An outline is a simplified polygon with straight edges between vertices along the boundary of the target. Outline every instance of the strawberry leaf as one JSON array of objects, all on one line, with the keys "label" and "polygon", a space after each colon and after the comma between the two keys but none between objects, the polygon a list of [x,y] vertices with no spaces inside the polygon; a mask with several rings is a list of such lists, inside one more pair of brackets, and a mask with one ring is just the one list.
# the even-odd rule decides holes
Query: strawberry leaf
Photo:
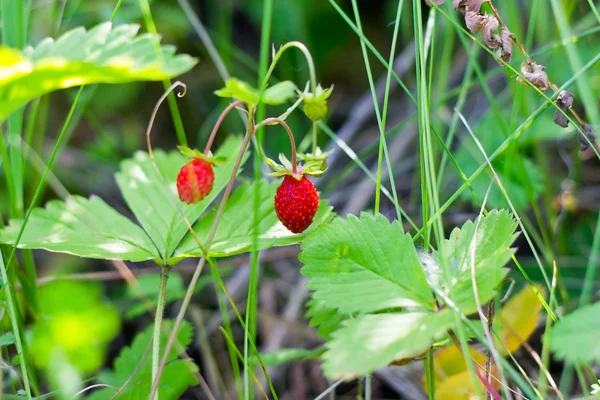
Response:
[{"label": "strawberry leaf", "polygon": [[[450,288],[445,290],[450,298],[463,313],[468,314],[475,312],[477,308],[477,304],[475,300],[472,279],[472,268],[475,269],[477,288],[481,305],[492,298],[497,287],[509,271],[504,267],[511,258],[513,251],[510,247],[518,235],[515,231],[517,223],[507,211],[501,211],[493,210],[485,216],[478,218],[477,222],[467,221],[460,229],[456,228],[450,233],[450,238],[442,242],[442,250],[433,253],[434,258],[444,257],[449,266],[452,277],[452,284]],[[472,245],[474,246],[474,260],[470,251]]]},{"label": "strawberry leaf", "polygon": [[[160,259],[160,254],[146,233],[138,226],[112,208],[98,197],[94,196],[88,199],[78,196],[73,196],[64,201],[55,200],[48,203],[45,208],[37,208],[33,211],[17,247],[27,249],[44,249],[50,251],[67,253],[92,258],[136,261],[143,261],[153,259]],[[12,220],[6,228],[0,232],[0,243],[14,245],[23,223],[22,219]]]},{"label": "strawberry leaf", "polygon": [[149,80],[159,81],[177,76],[191,69],[198,61],[187,55],[175,55],[175,48],[171,46],[163,46],[157,51],[158,36],[150,34],[137,35],[139,25],[121,25],[113,27],[110,23],[103,23],[89,30],[79,27],[67,32],[56,40],[49,38],[42,40],[35,48],[27,47],[21,52],[0,45],[0,122],[13,111],[35,98],[55,90],[95,83],[122,83]]},{"label": "strawberry leaf", "polygon": [[347,379],[371,373],[376,369],[385,366],[395,360],[411,359],[422,354],[430,348],[436,339],[444,336],[446,331],[453,325],[454,317],[450,310],[444,310],[438,313],[414,311],[415,312],[372,314],[362,315],[345,321],[341,329],[334,332],[331,340],[326,344],[327,350],[323,357],[323,369],[326,375],[333,379],[343,378]]},{"label": "strawberry leaf", "polygon": [[[152,340],[152,332],[153,326],[149,326],[146,330],[136,336],[131,346],[123,348],[115,361],[113,371],[108,371],[100,375],[99,382],[120,388],[131,378],[130,382],[126,385],[124,391],[120,393],[117,399],[147,399],[152,385],[151,356],[150,351],[147,351]],[[179,346],[175,345],[171,350],[168,361],[160,381],[158,392],[159,398],[167,400],[174,400],[179,398],[189,386],[194,386],[198,384],[195,374],[199,369],[191,359],[177,359],[180,352],[176,350]],[[193,333],[189,324],[184,321],[177,333],[177,341],[183,349],[191,343]],[[164,354],[164,348],[173,325],[172,321],[164,321],[160,339],[160,354]],[[99,400],[111,398],[115,393],[113,389],[103,389],[93,393],[88,399]],[[141,360],[141,365],[138,371],[137,367]]]},{"label": "strawberry leaf", "polygon": [[403,232],[401,224],[397,222],[390,223],[382,214],[372,215],[364,213],[360,217],[350,216],[345,220],[337,219],[319,229],[302,242],[302,252],[299,257],[305,265],[300,272],[310,279],[308,287],[315,291],[312,298],[324,301],[328,308],[338,309],[341,314],[372,312],[397,307],[417,307],[433,310],[436,305],[422,269],[411,237]]},{"label": "strawberry leaf", "polygon": [[133,158],[122,162],[120,172],[116,174],[117,182],[128,205],[159,250],[164,260],[169,259],[177,246],[186,234],[188,228],[180,215],[176,203],[180,207],[189,222],[193,224],[225,187],[231,175],[235,161],[241,145],[241,139],[237,137],[230,137],[223,144],[216,153],[217,157],[223,156],[227,157],[227,162],[214,167],[215,179],[213,189],[205,199],[195,204],[189,205],[182,203],[178,197],[175,181],[180,168],[190,160],[178,152],[165,153],[161,151],[154,152],[155,160],[157,167],[165,181],[158,174],[146,152],[137,152]]},{"label": "strawberry leaf", "polygon": [[[278,186],[276,183],[270,184],[262,179],[258,185],[245,183],[234,192],[228,201],[218,227],[209,253],[211,257],[223,257],[247,252],[252,248],[253,238],[255,227],[252,213],[248,207],[248,199],[254,199],[255,190],[259,190],[260,206],[257,211],[259,219],[257,229],[259,250],[275,246],[283,246],[297,243],[305,237],[306,233],[313,231],[322,223],[329,219],[332,215],[331,209],[326,201],[322,201],[311,226],[304,232],[300,234],[293,234],[282,225],[275,212],[273,199]],[[192,236],[188,234],[177,249],[173,257],[169,260],[169,264],[173,264],[186,257],[200,257],[203,253]],[[196,235],[202,243],[206,242],[217,211],[213,210],[193,226]]]}]

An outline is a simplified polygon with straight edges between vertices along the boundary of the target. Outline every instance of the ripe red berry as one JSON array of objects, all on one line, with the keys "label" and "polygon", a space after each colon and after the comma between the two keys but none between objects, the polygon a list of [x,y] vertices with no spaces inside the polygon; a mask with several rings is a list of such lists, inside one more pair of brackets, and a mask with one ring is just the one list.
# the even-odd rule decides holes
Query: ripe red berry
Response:
[{"label": "ripe red berry", "polygon": [[294,233],[300,233],[307,229],[311,224],[319,206],[319,197],[315,187],[311,181],[305,175],[299,180],[290,175],[285,175],[282,183],[277,190],[274,201],[276,214],[285,227]]},{"label": "ripe red berry", "polygon": [[183,166],[180,171],[177,177],[177,188],[180,200],[188,204],[196,203],[204,199],[212,191],[214,180],[214,173],[211,163],[201,159],[194,159]]}]

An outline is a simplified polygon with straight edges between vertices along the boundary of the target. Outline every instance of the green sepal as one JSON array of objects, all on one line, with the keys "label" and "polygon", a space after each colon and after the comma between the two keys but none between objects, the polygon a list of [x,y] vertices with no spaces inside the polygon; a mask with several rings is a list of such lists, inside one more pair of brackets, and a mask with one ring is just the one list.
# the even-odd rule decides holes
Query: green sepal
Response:
[{"label": "green sepal", "polygon": [[178,145],[177,147],[181,154],[185,156],[190,158],[203,160],[208,162],[212,164],[221,164],[226,162],[226,156],[213,156],[212,152],[209,151],[209,154],[205,156],[201,151],[196,148],[192,149],[187,146],[183,145]]},{"label": "green sepal", "polygon": [[323,152],[318,146],[314,153],[306,153],[308,154],[300,153],[297,154],[297,159],[305,162],[305,166],[314,164],[319,166],[318,171],[321,173],[311,173],[315,176],[321,175],[328,169],[326,158],[333,153],[333,150],[327,152]]},{"label": "green sepal", "polygon": [[314,160],[308,161],[303,164],[297,164],[296,169],[296,173],[292,172],[292,164],[283,153],[279,153],[279,158],[280,164],[271,159],[263,155],[263,158],[268,165],[273,169],[273,172],[268,174],[270,176],[281,176],[290,175],[299,180],[304,175],[320,176],[326,171],[322,168],[323,160]]},{"label": "green sepal", "polygon": [[298,95],[302,98],[304,103],[303,110],[306,116],[313,121],[318,121],[322,119],[327,115],[328,109],[327,100],[330,96],[333,90],[333,85],[327,89],[323,89],[319,83],[314,93],[307,90],[303,92],[298,92]]}]

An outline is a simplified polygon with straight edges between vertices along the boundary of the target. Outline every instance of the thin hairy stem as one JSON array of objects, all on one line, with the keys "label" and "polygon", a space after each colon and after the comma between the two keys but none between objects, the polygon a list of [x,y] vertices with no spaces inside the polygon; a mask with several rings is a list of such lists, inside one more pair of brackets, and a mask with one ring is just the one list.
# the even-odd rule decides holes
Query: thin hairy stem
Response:
[{"label": "thin hairy stem", "polygon": [[292,161],[291,159],[292,167],[292,173],[295,174],[297,173],[297,154],[295,141],[293,133],[290,128],[288,124],[284,121],[278,118],[268,118],[256,125],[256,129],[263,126],[274,125],[278,124],[284,127],[284,128],[288,134],[290,142],[292,155]]},{"label": "thin hairy stem", "polygon": [[207,157],[215,137],[223,121],[228,114],[234,109],[238,106],[242,104],[247,104],[241,100],[237,100],[227,106],[220,115],[215,124],[211,132],[206,144],[203,154]]}]

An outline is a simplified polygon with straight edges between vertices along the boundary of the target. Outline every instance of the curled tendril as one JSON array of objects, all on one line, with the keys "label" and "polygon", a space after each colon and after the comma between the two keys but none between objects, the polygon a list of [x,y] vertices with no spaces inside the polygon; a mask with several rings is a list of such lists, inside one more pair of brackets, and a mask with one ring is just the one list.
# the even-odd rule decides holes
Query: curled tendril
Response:
[{"label": "curled tendril", "polygon": [[149,155],[152,160],[154,159],[152,149],[150,138],[150,134],[152,129],[157,112],[161,105],[170,93],[174,91],[176,88],[180,87],[183,89],[180,91],[175,93],[178,98],[182,98],[187,92],[187,86],[180,81],[176,81],[167,89],[159,99],[156,104],[151,115],[146,132],[146,139],[148,150]]}]

